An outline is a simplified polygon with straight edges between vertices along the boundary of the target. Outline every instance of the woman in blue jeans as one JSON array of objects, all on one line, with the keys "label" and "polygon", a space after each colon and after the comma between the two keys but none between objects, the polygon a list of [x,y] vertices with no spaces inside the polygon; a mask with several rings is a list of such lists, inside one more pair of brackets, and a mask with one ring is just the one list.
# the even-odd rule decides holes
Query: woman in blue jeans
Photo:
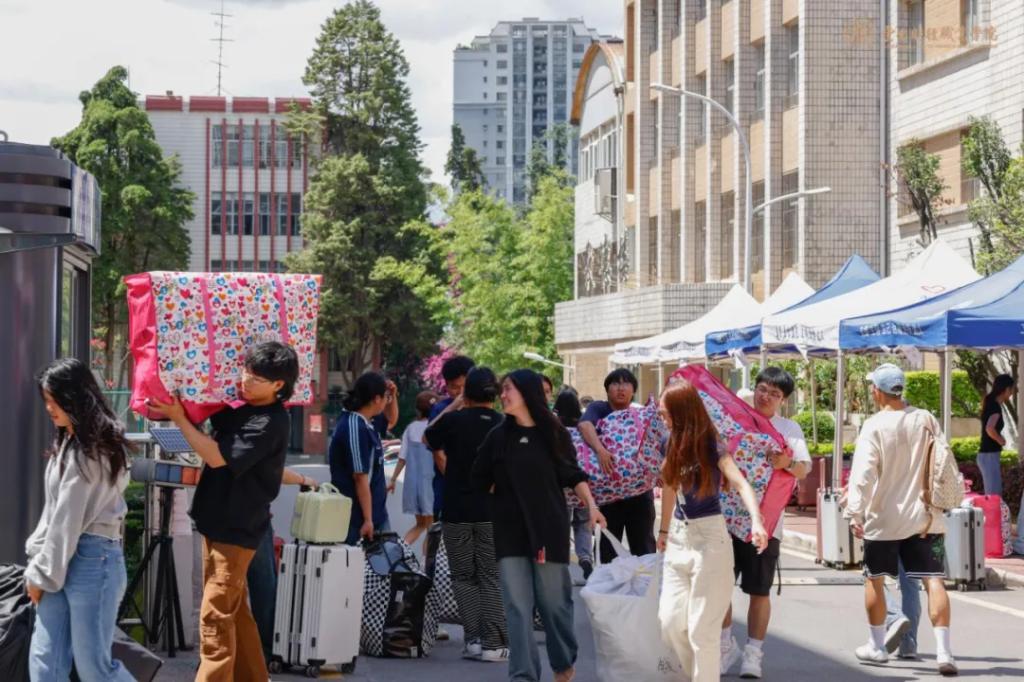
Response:
[{"label": "woman in blue jeans", "polygon": [[486,435],[473,466],[473,486],[492,495],[492,521],[509,637],[509,681],[536,682],[541,679],[540,657],[533,635],[533,613],[536,606],[545,627],[547,653],[556,682],[572,681],[578,648],[573,627],[572,585],[569,573],[569,520],[563,489],[571,488],[590,510],[590,528],[606,522],[594,502],[585,475],[576,463],[576,454],[569,434],[547,406],[541,376],[526,369],[513,371],[502,382],[501,399],[506,419]]},{"label": "woman in blue jeans", "polygon": [[1006,440],[1002,433],[1004,422],[1002,411],[1002,405],[1009,400],[1013,393],[1014,383],[1013,377],[1007,374],[1001,374],[994,379],[992,387],[988,394],[984,397],[981,416],[981,431],[979,451],[976,462],[982,474],[985,495],[1002,495],[1001,467],[1000,463],[1001,453],[1006,444]]},{"label": "woman in blue jeans", "polygon": [[25,545],[29,561],[25,573],[27,592],[37,609],[30,649],[29,670],[32,682],[66,682],[73,663],[82,681],[130,681],[134,679],[120,662],[112,659],[111,650],[117,611],[127,584],[120,529],[128,508],[122,495],[128,481],[127,453],[132,449],[88,367],[77,359],[60,359],[45,368],[37,378],[41,394],[57,432],[45,473],[45,504],[39,524]]}]

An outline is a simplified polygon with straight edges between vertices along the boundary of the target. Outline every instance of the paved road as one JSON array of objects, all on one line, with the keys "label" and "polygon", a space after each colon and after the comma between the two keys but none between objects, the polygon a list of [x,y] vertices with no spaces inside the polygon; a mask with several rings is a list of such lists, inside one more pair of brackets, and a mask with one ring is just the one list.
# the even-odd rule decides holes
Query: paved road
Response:
[{"label": "paved road", "polygon": [[[922,661],[897,661],[884,668],[857,665],[851,650],[866,639],[860,580],[855,572],[839,572],[819,567],[804,556],[784,551],[783,562],[784,585],[781,597],[772,596],[776,606],[771,629],[765,647],[765,680],[787,681],[797,680],[839,682],[880,678],[890,680],[935,680],[934,641],[929,625],[922,627],[919,637]],[[1024,590],[994,590],[986,592],[953,593],[953,646],[964,680],[1024,679],[1024,647],[1020,644],[1024,627]],[[345,677],[356,682],[397,682],[407,680],[422,682],[501,682],[507,678],[504,665],[463,661],[458,657],[462,646],[460,629],[451,627],[453,639],[438,644],[430,658],[414,661],[360,658],[355,675]],[[576,621],[581,648],[577,682],[597,682],[593,642],[581,600],[577,600]],[[167,665],[157,680],[190,680],[195,661],[180,660]],[[745,611],[745,598],[736,592],[737,615]],[[296,676],[280,675],[275,680],[302,679]],[[742,618],[738,618],[735,631],[742,632]]]}]

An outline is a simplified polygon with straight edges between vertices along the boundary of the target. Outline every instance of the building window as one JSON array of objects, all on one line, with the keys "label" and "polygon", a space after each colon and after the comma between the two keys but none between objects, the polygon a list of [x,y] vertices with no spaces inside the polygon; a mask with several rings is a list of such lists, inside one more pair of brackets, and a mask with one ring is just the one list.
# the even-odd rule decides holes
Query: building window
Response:
[{"label": "building window", "polygon": [[222,125],[213,125],[211,132],[211,152],[212,166],[217,168],[221,167],[223,160],[223,150]]},{"label": "building window", "polygon": [[508,65],[508,64],[507,60],[498,60],[497,63],[497,68],[500,69],[506,69]]},{"label": "building window", "polygon": [[907,8],[908,18],[908,41],[907,56],[909,66],[922,63],[925,57],[925,0],[917,0],[909,4]]},{"label": "building window", "polygon": [[497,101],[507,101],[507,93],[503,92],[497,92],[496,97]]},{"label": "building window", "polygon": [[260,125],[259,136],[259,149],[258,153],[259,159],[259,167],[265,169],[272,165],[272,150],[270,142],[270,134],[271,130],[269,124]]},{"label": "building window", "polygon": [[229,235],[237,235],[239,232],[239,202],[237,193],[233,192],[223,195],[222,201],[224,208],[226,226],[225,233]]},{"label": "building window", "polygon": [[584,43],[575,43],[573,48],[574,53],[580,54],[584,53],[588,45]]},{"label": "building window", "polygon": [[[799,225],[798,214],[799,200],[795,198],[783,203],[782,218],[782,253],[781,264],[783,269],[796,268],[799,252]],[[799,171],[795,171],[782,176],[782,195],[796,193],[799,189]]]},{"label": "building window", "polygon": [[498,86],[499,85],[507,85],[509,79],[505,76],[498,76],[496,80]]},{"label": "building window", "polygon": [[260,193],[259,198],[259,234],[262,236],[269,236],[271,232],[270,227],[271,223],[270,206],[270,195],[267,193]]},{"label": "building window", "polygon": [[227,125],[225,138],[226,142],[225,150],[226,164],[229,167],[237,167],[239,164],[239,146],[240,142],[239,137],[240,133],[238,125]]},{"label": "building window", "polygon": [[761,120],[764,118],[765,106],[765,76],[766,62],[765,45],[763,42],[755,48],[755,73],[754,96],[754,111],[756,120]]},{"label": "building window", "polygon": [[[753,215],[751,235],[751,272],[757,272],[764,270],[764,214],[762,210]],[[765,201],[765,185],[764,181],[753,183],[752,202],[754,209]]]},{"label": "building window", "polygon": [[292,213],[292,236],[301,236],[302,193],[296,193],[291,195],[292,197],[291,205]]},{"label": "building window", "polygon": [[581,68],[582,64],[582,60],[573,60],[572,65],[573,71],[577,71]]},{"label": "building window", "polygon": [[720,202],[720,211],[721,239],[719,255],[719,279],[726,279],[733,276],[733,248],[735,229],[735,196],[733,191],[721,195]]},{"label": "building window", "polygon": [[496,156],[495,164],[501,166],[501,165],[505,165],[505,157],[503,156],[498,156],[497,158]]},{"label": "building window", "polygon": [[497,127],[497,132],[499,133],[503,133],[505,128],[503,124],[498,124]]},{"label": "building window", "polygon": [[210,202],[210,223],[212,235],[221,235],[222,207],[221,195],[218,191],[217,193],[211,193]]},{"label": "building window", "polygon": [[961,0],[962,21],[963,33],[963,43],[968,44],[977,41],[981,38],[982,29],[981,22],[981,0]]},{"label": "building window", "polygon": [[252,124],[242,126],[242,165],[245,167],[253,167],[255,155],[254,150],[254,136],[255,130]]},{"label": "building window", "polygon": [[211,272],[218,272],[222,271],[223,265],[222,261],[219,259],[212,259],[210,262],[210,268]]},{"label": "building window", "polygon": [[288,232],[288,217],[289,213],[288,198],[289,194],[276,194],[277,208],[276,214],[277,220],[277,234],[280,236],[287,236]]},{"label": "building window", "polygon": [[251,193],[245,193],[243,196],[242,208],[243,206],[242,225],[243,234],[249,236],[253,235],[254,225],[254,212],[255,206],[254,195]]},{"label": "building window", "polygon": [[503,44],[498,44],[496,47],[496,52],[499,53],[507,53],[508,51],[508,46],[509,45],[501,43]]},{"label": "building window", "polygon": [[786,27],[788,54],[787,85],[785,103],[786,108],[796,107],[799,103],[799,89],[800,85],[799,60],[799,24],[795,22]]},{"label": "building window", "polygon": [[705,19],[707,15],[707,0],[699,0],[695,3],[696,5],[696,20],[700,21]]},{"label": "building window", "polygon": [[707,280],[706,265],[707,234],[706,213],[706,201],[695,202],[694,209],[693,227],[694,239],[693,249],[694,257],[694,273],[693,282],[703,282]]},{"label": "building window", "polygon": [[[697,100],[694,105],[697,111],[697,124],[696,142],[698,146],[705,144],[706,140],[706,132],[708,109],[708,105],[702,101]],[[707,86],[707,79],[706,75],[696,76],[695,93],[706,96]]]},{"label": "building window", "polygon": [[735,114],[735,60],[730,58],[723,62],[724,68],[725,98],[724,107],[731,113]]}]

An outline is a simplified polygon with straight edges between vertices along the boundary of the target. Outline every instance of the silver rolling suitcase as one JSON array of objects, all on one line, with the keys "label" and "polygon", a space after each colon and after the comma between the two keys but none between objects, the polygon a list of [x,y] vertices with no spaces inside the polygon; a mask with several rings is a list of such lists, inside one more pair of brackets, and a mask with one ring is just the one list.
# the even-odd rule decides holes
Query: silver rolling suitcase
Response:
[{"label": "silver rolling suitcase", "polygon": [[863,560],[863,541],[853,535],[848,520],[843,517],[842,509],[839,504],[840,492],[832,489],[825,489],[821,494],[821,502],[817,508],[821,530],[820,564],[841,569],[860,565]]},{"label": "silver rolling suitcase", "polygon": [[363,596],[363,568],[365,561],[362,548],[343,545],[314,545],[290,543],[284,546],[279,572],[273,644],[270,672],[275,674],[286,668],[303,667],[307,676],[318,677],[321,666],[338,665],[342,673],[352,673],[355,668],[359,645]]},{"label": "silver rolling suitcase", "polygon": [[957,508],[943,512],[946,530],[945,541],[946,577],[955,583],[959,591],[966,591],[972,583],[982,590],[987,589],[984,544],[984,511],[977,507],[972,506]]}]

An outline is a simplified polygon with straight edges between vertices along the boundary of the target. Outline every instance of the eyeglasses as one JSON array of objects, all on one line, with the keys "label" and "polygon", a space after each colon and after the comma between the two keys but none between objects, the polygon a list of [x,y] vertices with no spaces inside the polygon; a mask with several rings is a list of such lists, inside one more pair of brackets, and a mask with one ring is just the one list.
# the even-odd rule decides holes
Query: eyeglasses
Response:
[{"label": "eyeglasses", "polygon": [[243,371],[241,375],[241,381],[244,383],[250,383],[267,384],[272,383],[271,381],[262,377],[257,376],[246,371]]},{"label": "eyeglasses", "polygon": [[766,396],[776,400],[781,400],[785,397],[782,391],[762,385],[756,387],[755,392],[763,396]]},{"label": "eyeglasses", "polygon": [[631,382],[625,381],[618,381],[609,384],[607,388],[632,388]]}]

